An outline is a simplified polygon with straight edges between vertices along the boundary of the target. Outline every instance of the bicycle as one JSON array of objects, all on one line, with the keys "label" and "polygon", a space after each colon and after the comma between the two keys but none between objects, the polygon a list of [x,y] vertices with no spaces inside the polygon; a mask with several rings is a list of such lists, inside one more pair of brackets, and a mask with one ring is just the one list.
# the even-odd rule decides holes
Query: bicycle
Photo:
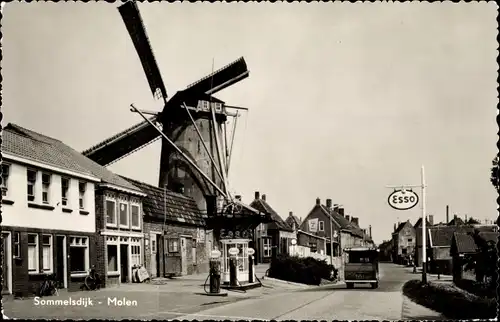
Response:
[{"label": "bicycle", "polygon": [[48,296],[58,295],[58,290],[56,286],[55,278],[55,274],[46,274],[44,280],[41,285],[39,292],[39,297]]},{"label": "bicycle", "polygon": [[84,287],[88,290],[96,290],[100,289],[101,283],[100,277],[98,273],[96,272],[95,265],[90,269],[90,270],[88,275],[86,277],[84,283]]}]

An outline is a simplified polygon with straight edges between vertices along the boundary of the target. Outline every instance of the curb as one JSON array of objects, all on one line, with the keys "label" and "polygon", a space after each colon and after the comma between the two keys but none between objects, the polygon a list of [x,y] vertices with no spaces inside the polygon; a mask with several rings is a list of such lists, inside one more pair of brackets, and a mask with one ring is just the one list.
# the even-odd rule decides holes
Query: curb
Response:
[{"label": "curb", "polygon": [[402,303],[401,320],[432,320],[437,321],[444,320],[448,320],[444,315],[440,313],[419,304],[411,300],[410,298],[403,294],[401,294],[403,300]]},{"label": "curb", "polygon": [[286,284],[294,286],[298,286],[304,288],[309,288],[314,287],[316,286],[304,284],[293,282],[291,282],[283,280],[273,278],[265,276],[264,275],[263,280],[274,281],[282,284]]}]

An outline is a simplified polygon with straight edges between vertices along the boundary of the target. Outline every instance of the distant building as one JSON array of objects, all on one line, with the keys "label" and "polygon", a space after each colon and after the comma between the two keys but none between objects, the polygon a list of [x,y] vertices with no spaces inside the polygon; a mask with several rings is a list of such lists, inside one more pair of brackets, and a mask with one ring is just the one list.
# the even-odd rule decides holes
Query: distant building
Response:
[{"label": "distant building", "polygon": [[259,224],[255,230],[254,238],[256,251],[254,256],[258,264],[270,262],[271,258],[279,254],[289,254],[292,239],[296,239],[297,237],[296,231],[287,223],[282,218],[269,204],[266,199],[266,195],[264,193],[261,197],[260,192],[255,192],[255,198],[250,205],[253,208],[270,215],[272,222]]},{"label": "distant building", "polygon": [[393,261],[398,264],[409,263],[410,256],[413,257],[415,253],[416,238],[416,234],[415,229],[409,220],[399,224],[396,229],[392,234],[393,256]]}]

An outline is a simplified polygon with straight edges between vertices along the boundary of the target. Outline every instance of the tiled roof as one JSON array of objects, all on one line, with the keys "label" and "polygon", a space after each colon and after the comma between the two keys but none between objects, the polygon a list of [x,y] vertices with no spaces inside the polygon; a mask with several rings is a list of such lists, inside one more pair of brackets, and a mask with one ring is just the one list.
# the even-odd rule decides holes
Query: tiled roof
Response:
[{"label": "tiled roof", "polygon": [[453,235],[454,240],[456,247],[458,253],[475,253],[478,249],[473,237],[471,234],[460,232],[454,232]]},{"label": "tiled roof", "polygon": [[[199,226],[205,226],[205,219],[208,217],[200,211],[194,199],[168,190],[165,196],[164,189],[122,176],[122,178],[128,181],[141,189],[145,193],[147,194],[147,197],[143,199],[143,207],[145,215],[162,221],[165,220],[165,212],[167,221],[187,224]],[[166,213],[165,210],[165,204],[166,206]]]},{"label": "tiled roof", "polygon": [[446,227],[433,227],[429,228],[429,234],[430,242],[429,246],[436,247],[450,247],[452,242],[453,235],[455,232],[470,233],[474,232],[474,228],[469,226],[448,226]]},{"label": "tiled roof", "polygon": [[292,216],[288,216],[285,221],[290,227],[294,227],[293,226],[294,223],[296,228],[300,227],[301,223],[301,221],[297,216],[293,215]]},{"label": "tiled roof", "polygon": [[112,172],[87,158],[77,151],[60,141],[46,136],[11,123],[10,123],[2,130],[2,150],[17,156],[60,168],[94,176],[100,179],[104,182],[135,191],[140,193],[140,189],[136,187]]},{"label": "tiled roof", "polygon": [[[422,218],[419,218],[416,222],[414,226],[414,227],[418,227],[421,226],[422,222]],[[430,227],[432,226],[428,220],[426,220],[426,227]]]},{"label": "tiled roof", "polygon": [[456,225],[464,225],[465,223],[461,218],[457,217],[455,218],[453,218],[448,224],[449,226]]},{"label": "tiled roof", "polygon": [[326,206],[322,205],[320,205],[321,209],[326,215],[331,217],[333,220],[339,224],[341,228],[350,232],[354,235],[362,238],[367,236],[364,235],[362,230],[353,223],[349,221],[343,216],[334,210],[329,211]]},{"label": "tiled roof", "polygon": [[489,241],[497,242],[498,240],[499,234],[498,232],[494,232],[482,231],[483,232],[479,232],[478,234],[480,238],[488,242]]},{"label": "tiled roof", "polygon": [[400,223],[394,232],[396,234],[398,233],[403,229],[407,222],[403,222],[401,223]]},{"label": "tiled roof", "polygon": [[261,199],[256,199],[249,205],[252,207],[262,212],[267,213],[270,215],[273,222],[269,225],[275,224],[277,229],[285,231],[293,231],[293,230],[282,218],[265,200]]}]

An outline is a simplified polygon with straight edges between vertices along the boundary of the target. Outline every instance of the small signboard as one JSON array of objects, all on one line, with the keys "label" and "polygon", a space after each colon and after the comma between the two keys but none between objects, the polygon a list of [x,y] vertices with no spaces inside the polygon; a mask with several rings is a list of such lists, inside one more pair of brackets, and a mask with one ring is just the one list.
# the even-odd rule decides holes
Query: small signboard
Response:
[{"label": "small signboard", "polygon": [[149,276],[148,272],[145,267],[141,267],[138,271],[137,273],[139,282],[141,283],[145,280],[149,278]]},{"label": "small signboard", "polygon": [[248,248],[247,250],[247,254],[250,255],[254,255],[255,254],[255,250],[252,248]]},{"label": "small signboard", "polygon": [[239,249],[235,247],[233,247],[228,250],[229,254],[234,256],[238,254],[239,253]]},{"label": "small signboard", "polygon": [[211,256],[211,258],[219,258],[221,256],[221,252],[218,250],[212,250],[210,254]]},{"label": "small signboard", "polygon": [[315,219],[310,219],[308,220],[308,224],[309,232],[317,232],[318,230],[318,218],[313,218]]},{"label": "small signboard", "polygon": [[397,210],[407,210],[411,209],[417,205],[419,201],[419,198],[417,194],[411,190],[399,189],[401,190],[396,190],[391,193],[388,198],[388,202],[391,207]]}]

